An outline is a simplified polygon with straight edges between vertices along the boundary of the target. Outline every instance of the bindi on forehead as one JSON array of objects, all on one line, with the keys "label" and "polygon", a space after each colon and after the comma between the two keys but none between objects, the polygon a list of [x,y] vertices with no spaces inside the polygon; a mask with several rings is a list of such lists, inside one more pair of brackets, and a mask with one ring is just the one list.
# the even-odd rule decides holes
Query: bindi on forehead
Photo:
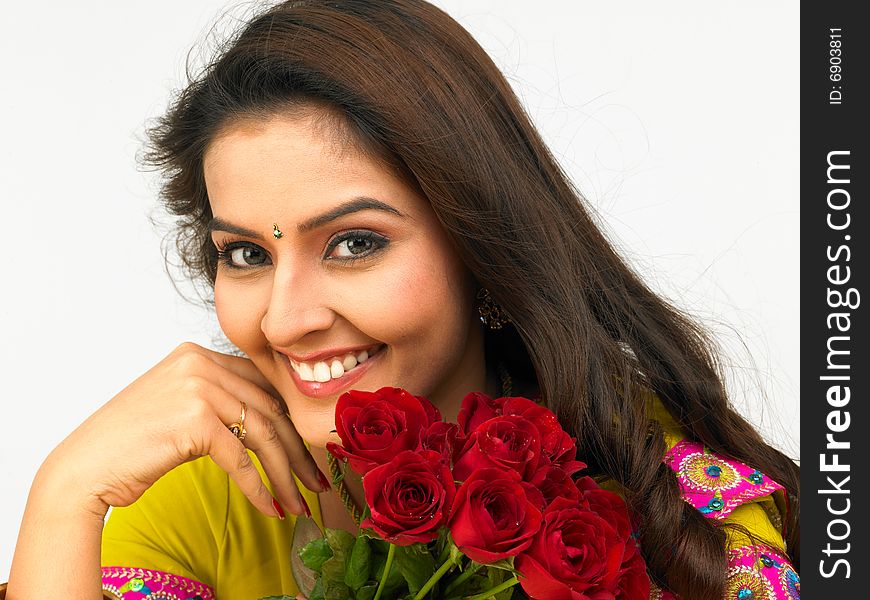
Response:
[{"label": "bindi on forehead", "polygon": [[[365,210],[377,210],[398,216],[402,218],[408,218],[405,214],[389,204],[370,197],[360,196],[343,203],[324,213],[309,219],[297,225],[297,230],[301,233],[305,233],[326,225],[331,222],[346,215]],[[219,217],[213,217],[208,224],[208,232],[217,231],[226,232],[262,240],[263,236],[259,232],[234,224]],[[276,239],[284,236],[282,232],[281,235],[275,235]]]}]

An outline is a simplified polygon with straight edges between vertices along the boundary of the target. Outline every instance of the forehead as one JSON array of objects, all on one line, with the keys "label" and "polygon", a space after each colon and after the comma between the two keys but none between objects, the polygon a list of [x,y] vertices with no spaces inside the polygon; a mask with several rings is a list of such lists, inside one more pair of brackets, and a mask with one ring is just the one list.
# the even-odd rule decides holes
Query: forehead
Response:
[{"label": "forehead", "polygon": [[269,159],[314,158],[326,159],[339,163],[353,163],[366,157],[341,119],[324,111],[298,107],[293,110],[247,115],[234,118],[220,126],[204,152],[204,169],[206,173],[214,175],[216,171],[225,171],[235,165],[244,166],[249,158]]},{"label": "forehead", "polygon": [[366,157],[410,181],[414,179],[409,172],[401,172],[403,162],[357,127],[342,109],[316,98],[292,99],[277,107],[256,109],[233,116],[220,125],[205,151],[206,159],[213,149],[227,138],[247,133],[249,136],[264,132],[278,124],[295,125],[296,135],[306,135],[312,140],[316,140],[321,147],[336,157],[343,158],[348,154],[352,154]]},{"label": "forehead", "polygon": [[363,152],[344,126],[322,113],[308,111],[303,113],[282,112],[262,117],[248,117],[232,121],[220,129],[204,154],[204,173],[209,200],[213,214],[228,218],[241,219],[255,214],[268,212],[269,219],[299,220],[356,196],[368,196],[401,206],[404,213],[423,211],[428,203],[383,161]]}]

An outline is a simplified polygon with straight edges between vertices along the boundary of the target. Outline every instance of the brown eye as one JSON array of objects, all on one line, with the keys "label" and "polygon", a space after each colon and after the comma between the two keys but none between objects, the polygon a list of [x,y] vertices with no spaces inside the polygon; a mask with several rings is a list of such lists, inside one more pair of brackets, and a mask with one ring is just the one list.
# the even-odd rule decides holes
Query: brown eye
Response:
[{"label": "brown eye", "polygon": [[338,245],[337,247],[340,251],[343,247],[345,252],[340,252],[340,255],[346,256],[351,255],[357,255],[363,253],[368,250],[373,246],[373,242],[371,240],[362,238],[349,238]]},{"label": "brown eye", "polygon": [[356,231],[346,233],[336,237],[330,242],[327,257],[328,260],[345,260],[350,261],[372,255],[384,249],[388,245],[388,240],[382,236],[370,231]]},{"label": "brown eye", "polygon": [[230,254],[231,259],[237,264],[256,265],[263,264],[266,259],[265,252],[261,249],[249,246],[234,249]]},{"label": "brown eye", "polygon": [[245,243],[228,244],[225,248],[218,250],[218,257],[221,262],[230,268],[242,269],[261,266],[269,263],[269,257],[265,250],[260,247],[253,244]]}]

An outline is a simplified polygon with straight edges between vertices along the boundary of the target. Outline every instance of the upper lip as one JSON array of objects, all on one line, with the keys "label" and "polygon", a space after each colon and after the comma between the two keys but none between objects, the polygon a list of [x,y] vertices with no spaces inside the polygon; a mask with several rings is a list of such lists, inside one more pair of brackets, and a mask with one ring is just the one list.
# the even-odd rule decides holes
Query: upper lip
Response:
[{"label": "upper lip", "polygon": [[363,350],[371,350],[380,346],[380,343],[371,343],[363,345],[349,346],[335,348],[314,352],[302,354],[292,353],[288,351],[276,348],[274,349],[278,352],[297,362],[303,362],[310,363],[322,359],[338,356],[342,356],[349,353],[355,354]]}]

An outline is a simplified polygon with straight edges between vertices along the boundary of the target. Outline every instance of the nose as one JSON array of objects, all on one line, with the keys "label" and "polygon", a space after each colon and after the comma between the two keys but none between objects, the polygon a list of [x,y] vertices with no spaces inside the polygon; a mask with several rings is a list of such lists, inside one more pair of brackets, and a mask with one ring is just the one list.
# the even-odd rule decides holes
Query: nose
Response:
[{"label": "nose", "polygon": [[268,341],[273,347],[289,348],[309,334],[328,330],[335,322],[336,314],[328,305],[328,295],[311,268],[299,268],[286,262],[275,270],[269,304],[261,322],[261,330]]}]

